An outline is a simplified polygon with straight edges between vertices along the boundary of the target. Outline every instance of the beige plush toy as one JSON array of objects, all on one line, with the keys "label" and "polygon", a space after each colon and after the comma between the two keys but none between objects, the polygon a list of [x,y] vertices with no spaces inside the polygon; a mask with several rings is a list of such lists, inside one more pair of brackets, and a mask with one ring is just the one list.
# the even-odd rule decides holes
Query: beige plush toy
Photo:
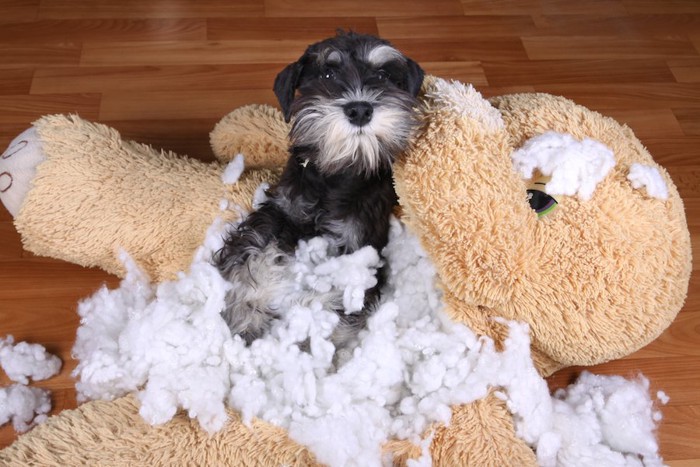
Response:
[{"label": "beige plush toy", "polygon": [[[416,235],[435,266],[448,316],[503,345],[509,329],[497,317],[529,324],[532,355],[542,376],[569,365],[591,365],[622,357],[653,341],[670,323],[685,301],[691,267],[690,242],[682,202],[667,172],[656,164],[629,128],[562,98],[541,94],[510,95],[485,100],[469,86],[430,77],[425,81],[421,109],[423,125],[411,150],[396,164],[395,179],[404,221]],[[125,250],[157,282],[186,269],[213,219],[235,220],[248,208],[261,182],[273,180],[286,157],[286,126],[280,113],[267,107],[254,106],[238,109],[222,120],[212,133],[212,146],[221,163],[207,164],[121,140],[116,131],[72,117],[46,116],[13,142],[4,155],[2,172],[9,173],[2,196],[29,251],[124,275],[118,251]],[[205,465],[308,465],[316,462],[313,453],[290,439],[283,430],[257,419],[248,427],[234,412],[224,429],[210,436],[182,413],[164,425],[152,428],[139,418],[137,400],[131,395],[109,402],[91,402],[51,418],[0,453],[0,462],[50,464],[99,463]],[[451,424],[432,427],[429,451],[434,465],[537,465],[534,448],[516,435],[514,418],[507,403],[492,393],[483,399],[453,408]],[[421,448],[403,441],[391,441],[384,448],[398,464],[421,455]],[[236,183],[226,184],[240,172],[238,153],[245,155],[246,169]]]}]

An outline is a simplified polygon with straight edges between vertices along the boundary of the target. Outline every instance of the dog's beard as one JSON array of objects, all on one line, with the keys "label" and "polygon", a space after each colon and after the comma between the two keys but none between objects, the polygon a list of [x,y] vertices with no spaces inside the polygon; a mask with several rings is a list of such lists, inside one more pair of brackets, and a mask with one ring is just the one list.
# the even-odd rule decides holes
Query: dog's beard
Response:
[{"label": "dog's beard", "polygon": [[[412,132],[416,124],[412,110],[414,101],[401,96],[395,96],[388,93],[372,92],[346,93],[342,98],[333,99],[316,95],[300,98],[290,134],[292,145],[317,148],[318,154],[314,161],[316,165],[322,173],[330,174],[350,170],[363,175],[371,174],[382,168],[388,168],[398,154],[405,150]],[[359,127],[349,122],[342,106],[355,101],[364,101],[373,105],[373,116],[366,125]]]}]

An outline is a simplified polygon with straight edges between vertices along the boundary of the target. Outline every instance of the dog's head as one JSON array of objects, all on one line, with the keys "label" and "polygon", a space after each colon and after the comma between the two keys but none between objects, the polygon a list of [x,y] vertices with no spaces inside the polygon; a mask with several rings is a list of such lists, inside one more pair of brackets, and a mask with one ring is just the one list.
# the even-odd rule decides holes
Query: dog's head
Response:
[{"label": "dog's head", "polygon": [[416,124],[414,108],[424,75],[423,70],[412,60],[405,56],[387,42],[373,36],[341,32],[337,36],[311,45],[299,60],[287,66],[276,78],[274,88],[287,121],[292,121],[291,140],[293,146],[306,149],[321,172],[327,174],[350,170],[360,174],[370,174],[390,165],[398,154],[406,148],[410,135]]}]

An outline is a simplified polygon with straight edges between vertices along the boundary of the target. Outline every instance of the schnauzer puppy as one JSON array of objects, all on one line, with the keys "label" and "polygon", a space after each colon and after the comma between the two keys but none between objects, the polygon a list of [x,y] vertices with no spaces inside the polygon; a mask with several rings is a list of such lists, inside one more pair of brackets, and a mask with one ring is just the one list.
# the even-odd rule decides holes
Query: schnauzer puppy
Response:
[{"label": "schnauzer puppy", "polygon": [[[404,150],[417,123],[414,110],[424,74],[419,66],[385,41],[372,36],[339,32],[337,36],[311,45],[299,60],[287,66],[275,79],[274,90],[287,121],[292,123],[290,134],[290,156],[278,183],[267,191],[268,198],[226,237],[223,248],[215,255],[215,264],[233,286],[227,297],[223,316],[234,334],[239,334],[248,344],[265,333],[282,312],[279,297],[290,293],[289,270],[284,267],[294,259],[294,252],[299,241],[322,235],[330,241],[332,254],[349,254],[369,244],[379,252],[387,245],[390,214],[397,201],[392,178],[392,162]],[[318,293],[303,299],[307,304],[316,299],[328,310],[335,311],[341,318],[330,340],[339,348],[351,341],[364,326],[378,299],[383,280],[381,267],[377,275],[377,285],[366,291],[363,310],[346,314],[342,304],[342,292]]]}]

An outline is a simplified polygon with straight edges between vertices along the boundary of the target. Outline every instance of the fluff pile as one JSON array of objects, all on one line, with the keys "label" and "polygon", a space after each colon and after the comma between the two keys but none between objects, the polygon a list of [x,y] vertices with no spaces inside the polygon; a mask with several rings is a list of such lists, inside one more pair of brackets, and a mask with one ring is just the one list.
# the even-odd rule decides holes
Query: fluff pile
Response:
[{"label": "fluff pile", "polygon": [[[587,406],[576,393],[590,394],[593,388],[583,385],[568,389],[574,399],[560,395],[551,398],[545,381],[539,376],[530,358],[528,326],[519,323],[503,322],[511,330],[503,351],[498,353],[491,338],[475,335],[470,329],[447,318],[435,280],[434,267],[414,237],[395,219],[385,254],[391,273],[380,305],[355,349],[334,358],[335,349],[329,339],[338,316],[315,303],[306,308],[289,302],[287,311],[267,336],[246,347],[240,337],[232,337],[220,315],[228,285],[207,259],[219,245],[222,226],[214,226],[188,273],[171,282],[154,285],[125,257],[129,274],[117,290],[103,289],[79,305],[81,322],[73,354],[80,362],[75,371],[80,400],[111,399],[132,391],[138,392],[143,418],[153,424],[165,423],[182,408],[208,432],[220,430],[227,421],[226,407],[241,411],[245,422],[257,417],[287,429],[292,439],[311,448],[319,461],[330,465],[382,465],[382,445],[391,438],[409,439],[419,444],[431,422],[449,423],[452,405],[475,401],[495,387],[514,413],[519,435],[537,450],[543,465],[565,465],[569,452],[607,453],[619,462],[608,465],[626,465],[626,459],[644,455],[647,465],[656,465],[655,417],[647,390],[635,392],[638,421],[627,416],[625,422],[636,424],[645,443],[612,442],[605,435],[594,436],[608,407],[606,400],[614,397],[622,386],[636,382],[620,383],[602,396],[591,396],[596,402],[587,413],[576,405]],[[323,237],[300,243],[291,271],[299,290],[334,287],[345,291],[351,305],[372,279],[380,258],[370,247],[340,258],[328,256],[328,243]],[[589,428],[584,440],[568,428],[573,421]],[[421,459],[429,464],[428,454]]]},{"label": "fluff pile", "polygon": [[[514,167],[523,179],[531,179],[536,171],[552,179],[545,186],[546,192],[551,195],[576,195],[582,200],[589,200],[598,184],[603,180],[615,165],[615,158],[612,150],[601,142],[588,138],[578,141],[569,134],[549,131],[529,139],[520,149],[514,150],[511,156]],[[634,163],[630,166],[627,178],[634,189],[645,188],[648,196],[664,200],[668,198],[668,188],[657,167]]]},{"label": "fluff pile", "polygon": [[0,426],[11,421],[15,430],[19,432],[25,432],[37,424],[43,422],[51,408],[50,392],[44,389],[27,386],[30,379],[36,381],[47,379],[55,375],[60,371],[61,363],[59,358],[48,353],[44,347],[38,344],[31,344],[24,342],[14,344],[14,337],[10,335],[0,341],[0,365],[10,379],[16,383],[8,387],[0,388]]}]

